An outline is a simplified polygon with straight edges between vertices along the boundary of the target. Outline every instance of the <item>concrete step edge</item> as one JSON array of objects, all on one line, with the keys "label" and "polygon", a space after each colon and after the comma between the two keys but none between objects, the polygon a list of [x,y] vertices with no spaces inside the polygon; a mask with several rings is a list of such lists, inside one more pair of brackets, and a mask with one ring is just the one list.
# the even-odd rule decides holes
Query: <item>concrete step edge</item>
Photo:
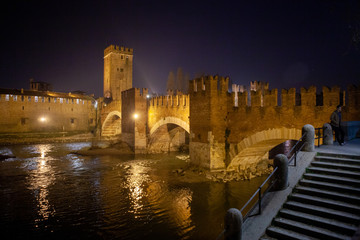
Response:
[{"label": "concrete step edge", "polygon": [[356,179],[360,179],[360,174],[357,172],[343,170],[333,169],[317,167],[316,167],[311,166],[306,169],[306,172],[321,172],[325,174],[336,175],[349,176]]},{"label": "concrete step edge", "polygon": [[301,231],[302,233],[306,231],[306,235],[317,238],[332,239],[337,239],[342,240],[347,239],[351,239],[351,237],[341,234],[322,228],[313,226],[299,222],[283,218],[275,218],[274,221],[274,225],[280,224],[279,225],[284,228],[290,228],[288,229],[296,232]]},{"label": "concrete step edge", "polygon": [[349,154],[339,153],[335,153],[321,152],[317,152],[317,155],[315,156],[327,156],[337,158],[343,158],[356,159],[360,159],[360,156]]},{"label": "concrete step edge", "polygon": [[[312,204],[307,204],[294,201],[288,201],[284,204],[284,208],[295,210],[290,208],[294,207],[298,209],[295,211],[299,211],[303,212],[310,213],[314,215],[325,217],[330,219],[334,219],[338,220],[342,219],[341,221],[345,222],[349,222],[359,224],[360,222],[360,215],[358,215],[346,212],[331,209],[323,207],[311,205]],[[321,214],[323,215],[318,215]]]},{"label": "concrete step edge", "polygon": [[318,206],[322,206],[336,210],[343,209],[343,211],[353,213],[360,214],[360,206],[353,204],[340,201],[336,200],[323,198],[304,194],[296,193],[294,193],[289,196],[291,200],[300,202],[302,201],[306,201],[306,203]]},{"label": "concrete step edge", "polygon": [[300,185],[314,185],[318,188],[327,188],[336,189],[336,191],[345,192],[351,192],[360,196],[360,188],[358,188],[346,185],[340,184],[331,183],[320,181],[304,179],[301,179],[299,182]]},{"label": "concrete step edge", "polygon": [[303,240],[314,240],[318,238],[313,238],[309,236],[296,232],[282,228],[275,226],[271,226],[267,228],[266,233],[268,235],[277,239],[284,239]]},{"label": "concrete step edge", "polygon": [[319,189],[311,187],[303,186],[297,186],[294,192],[297,192],[301,191],[305,192],[309,192],[312,194],[319,194],[328,198],[333,199],[340,199],[338,198],[344,199],[341,201],[348,200],[344,202],[347,202],[349,201],[354,202],[360,204],[360,197],[359,197],[344,193],[340,193],[332,191]]},{"label": "concrete step edge", "polygon": [[360,185],[360,180],[351,178],[338,176],[334,175],[319,174],[313,173],[306,173],[302,176],[306,179],[309,178],[316,178],[320,181],[329,181],[344,182],[349,183],[345,185]]},{"label": "concrete step edge", "polygon": [[280,215],[284,218],[288,218],[290,217],[295,218],[290,220],[299,221],[305,223],[309,223],[313,225],[331,230],[331,229],[337,232],[341,232],[345,234],[345,235],[349,235],[351,236],[357,231],[358,227],[358,226],[352,224],[346,223],[332,219],[326,218],[323,217],[301,212],[283,208],[279,211]]},{"label": "concrete step edge", "polygon": [[360,165],[360,159],[344,158],[329,157],[323,156],[315,156],[314,159],[315,161],[324,162],[332,162],[347,163],[356,165]]},{"label": "concrete step edge", "polygon": [[335,169],[333,168],[340,169],[348,169],[348,171],[355,171],[360,172],[360,166],[355,165],[351,164],[339,163],[334,163],[318,161],[314,161],[310,164],[313,166],[317,166],[330,168]]}]

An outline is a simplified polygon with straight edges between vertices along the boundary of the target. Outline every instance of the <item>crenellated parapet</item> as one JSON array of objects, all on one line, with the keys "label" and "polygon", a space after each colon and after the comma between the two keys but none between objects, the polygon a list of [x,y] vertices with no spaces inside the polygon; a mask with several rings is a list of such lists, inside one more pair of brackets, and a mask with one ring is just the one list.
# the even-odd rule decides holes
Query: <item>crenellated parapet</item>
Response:
[{"label": "crenellated parapet", "polygon": [[122,54],[133,55],[133,48],[129,48],[121,46],[115,45],[111,45],[107,47],[104,51],[104,56],[106,56],[111,53],[117,53]]},{"label": "crenellated parapet", "polygon": [[270,90],[265,90],[264,93],[264,98],[263,105],[264,107],[273,106],[278,106],[278,91],[277,89],[274,89]]},{"label": "crenellated parapet", "polygon": [[282,89],[281,92],[281,101],[282,101],[281,105],[284,107],[292,107],[296,105],[296,90],[295,88],[291,88],[289,89]]},{"label": "crenellated parapet", "polygon": [[335,86],[331,88],[324,86],[322,87],[323,105],[326,106],[336,106],[340,104],[340,88],[339,86]]},{"label": "crenellated parapet", "polygon": [[306,88],[302,87],[300,91],[301,97],[301,105],[303,106],[307,106],[311,107],[312,106],[316,106],[316,87],[314,86],[310,86],[312,87]]},{"label": "crenellated parapet", "polygon": [[189,87],[189,91],[190,95],[195,94],[198,92],[201,92],[205,94],[210,94],[212,91],[212,93],[217,92],[221,94],[224,94],[228,92],[229,78],[230,77],[224,77],[216,75],[214,76],[210,75],[208,76],[204,76],[190,81]]},{"label": "crenellated parapet", "polygon": [[349,107],[353,108],[357,108],[360,109],[360,86],[359,86],[352,85],[348,86],[348,103]]},{"label": "crenellated parapet", "polygon": [[184,95],[180,93],[179,95],[174,95],[158,96],[154,97],[149,100],[149,106],[152,107],[182,107],[188,107],[189,103],[189,95]]}]

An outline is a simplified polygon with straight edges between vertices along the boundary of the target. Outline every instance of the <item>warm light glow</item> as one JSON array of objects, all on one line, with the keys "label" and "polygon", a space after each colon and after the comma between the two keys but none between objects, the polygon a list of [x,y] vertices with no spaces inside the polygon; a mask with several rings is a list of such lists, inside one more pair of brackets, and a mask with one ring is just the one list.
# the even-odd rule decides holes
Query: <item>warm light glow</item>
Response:
[{"label": "warm light glow", "polygon": [[136,119],[140,116],[136,113],[133,115],[134,119]]},{"label": "warm light glow", "polygon": [[47,119],[44,117],[42,117],[38,119],[40,120],[38,121],[42,122],[46,122]]},{"label": "warm light glow", "polygon": [[150,96],[148,93],[146,96],[149,100]]}]

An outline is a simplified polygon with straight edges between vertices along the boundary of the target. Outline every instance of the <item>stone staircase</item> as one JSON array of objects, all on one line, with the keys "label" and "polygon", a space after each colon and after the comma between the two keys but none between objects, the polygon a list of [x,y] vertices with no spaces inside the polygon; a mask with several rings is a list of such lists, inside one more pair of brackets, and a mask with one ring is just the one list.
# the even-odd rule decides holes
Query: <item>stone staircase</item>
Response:
[{"label": "stone staircase", "polygon": [[307,168],[305,173],[286,202],[273,220],[272,225],[268,227],[265,234],[261,239],[347,239],[351,239],[358,229],[360,224],[360,156],[356,156],[340,154],[318,153],[311,165]]}]

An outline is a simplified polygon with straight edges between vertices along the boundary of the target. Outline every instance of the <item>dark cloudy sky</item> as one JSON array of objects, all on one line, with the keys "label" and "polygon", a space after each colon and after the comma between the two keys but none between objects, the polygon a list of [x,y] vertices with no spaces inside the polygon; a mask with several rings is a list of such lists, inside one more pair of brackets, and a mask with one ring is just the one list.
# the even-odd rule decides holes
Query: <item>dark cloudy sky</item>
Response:
[{"label": "dark cloudy sky", "polygon": [[164,93],[169,71],[176,71],[179,66],[192,78],[197,74],[217,74],[230,77],[233,83],[248,85],[250,81],[266,81],[270,83],[270,88],[285,88],[315,85],[319,87],[323,85],[331,86],[338,85],[344,88],[350,84],[360,84],[360,42],[360,0],[332,0],[239,1],[135,1],[74,1],[24,1],[14,0],[1,6],[1,37],[0,74],[1,88],[29,88],[29,78],[52,83],[55,91],[67,91],[82,90],[102,97],[103,84],[103,51],[108,45],[113,44],[134,48],[134,87],[149,87],[153,92]]}]

